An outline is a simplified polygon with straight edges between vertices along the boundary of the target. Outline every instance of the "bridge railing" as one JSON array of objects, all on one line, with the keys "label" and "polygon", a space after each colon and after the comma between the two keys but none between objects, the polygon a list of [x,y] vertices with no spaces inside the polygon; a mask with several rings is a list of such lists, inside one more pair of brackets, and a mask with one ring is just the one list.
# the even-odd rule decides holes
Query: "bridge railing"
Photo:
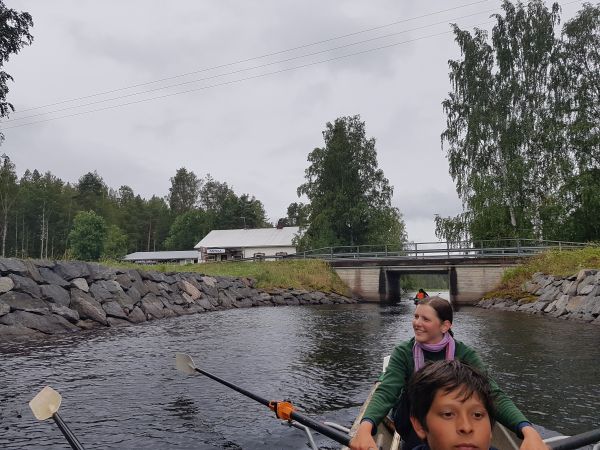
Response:
[{"label": "bridge railing", "polygon": [[434,258],[471,257],[476,258],[489,257],[527,256],[537,254],[551,249],[564,250],[578,249],[590,245],[586,243],[544,240],[507,238],[506,239],[456,242],[409,242],[402,245],[369,245],[325,247],[306,251],[286,256],[291,258],[343,259],[348,258],[356,259],[361,258]]}]

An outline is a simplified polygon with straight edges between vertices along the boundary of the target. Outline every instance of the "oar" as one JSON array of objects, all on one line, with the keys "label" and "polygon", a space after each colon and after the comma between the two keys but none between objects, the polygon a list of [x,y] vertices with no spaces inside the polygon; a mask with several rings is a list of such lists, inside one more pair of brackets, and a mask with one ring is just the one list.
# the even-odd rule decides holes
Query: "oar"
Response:
[{"label": "oar", "polygon": [[189,355],[182,353],[176,353],[176,366],[178,370],[189,375],[202,374],[254,400],[268,407],[275,412],[277,417],[282,420],[292,421],[293,420],[306,426],[334,440],[343,445],[349,446],[350,438],[348,435],[316,421],[296,411],[293,405],[287,401],[270,401],[263,398],[229,382],[196,367],[193,360]]},{"label": "oar", "polygon": [[35,417],[39,420],[44,420],[51,418],[55,421],[60,430],[74,450],[84,450],[84,448],[59,415],[58,412],[62,398],[60,394],[49,386],[46,386],[28,403]]},{"label": "oar", "polygon": [[600,429],[596,429],[553,442],[548,444],[552,450],[570,450],[577,449],[583,446],[589,445],[600,441]]}]

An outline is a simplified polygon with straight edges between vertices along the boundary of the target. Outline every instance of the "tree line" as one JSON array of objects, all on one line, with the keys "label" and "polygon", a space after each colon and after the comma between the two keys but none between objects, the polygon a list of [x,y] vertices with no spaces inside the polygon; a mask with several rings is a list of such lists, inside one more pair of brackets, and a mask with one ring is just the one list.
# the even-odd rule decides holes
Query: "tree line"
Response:
[{"label": "tree line", "polygon": [[480,28],[470,32],[453,25],[455,40],[462,52],[459,59],[449,61],[451,90],[442,104],[446,117],[446,128],[440,136],[449,162],[449,170],[463,204],[463,212],[455,217],[436,217],[436,236],[448,241],[496,239],[511,237],[579,241],[600,240],[600,52],[600,5],[585,4],[575,16],[560,27],[560,8],[557,2],[547,7],[542,0],[532,0],[526,4],[504,0],[501,13],[493,15],[495,23],[490,34]]},{"label": "tree line", "polygon": [[[130,186],[124,185],[115,190],[107,186],[97,172],[86,173],[74,184],[62,180],[51,173],[27,169],[20,178],[10,157],[4,154],[0,156],[0,243],[2,256],[46,258],[73,258],[87,260],[116,259],[134,251],[184,250],[192,248],[213,229],[261,228],[275,226],[267,220],[263,203],[250,194],[237,195],[231,186],[208,175],[201,178],[186,168],[179,168],[172,178],[168,194],[163,197],[154,195],[148,200],[136,194]],[[287,209],[287,216],[278,220],[278,226],[299,226],[303,232],[298,233],[296,244],[302,249],[328,246],[359,245],[373,243],[400,244],[407,239],[401,213],[391,203],[393,189],[378,166],[374,138],[366,138],[365,124],[358,116],[337,118],[334,123],[328,123],[323,134],[326,146],[312,150],[308,157],[310,164],[306,171],[306,182],[297,188],[297,196],[306,195],[308,203],[292,202]]]},{"label": "tree line", "polygon": [[227,183],[218,181],[208,175],[200,179],[192,172],[181,167],[171,179],[171,186],[166,197],[154,195],[149,199],[136,195],[131,187],[125,185],[115,190],[108,187],[98,173],[92,172],[85,174],[74,184],[65,182],[49,172],[43,173],[27,169],[19,180],[15,166],[7,155],[1,155],[0,160],[0,231],[2,256],[52,258],[73,256],[81,259],[118,258],[133,251],[182,250],[191,248],[212,229],[252,228],[269,226],[262,203],[250,194],[237,195]]}]

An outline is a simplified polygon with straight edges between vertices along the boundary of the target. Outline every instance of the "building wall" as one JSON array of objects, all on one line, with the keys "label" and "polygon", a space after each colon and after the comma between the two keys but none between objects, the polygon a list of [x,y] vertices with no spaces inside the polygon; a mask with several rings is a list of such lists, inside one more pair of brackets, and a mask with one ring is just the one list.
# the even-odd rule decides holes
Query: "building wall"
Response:
[{"label": "building wall", "polygon": [[285,252],[288,254],[292,254],[296,252],[296,248],[292,246],[282,246],[280,247],[249,247],[243,249],[244,258],[249,258],[253,257],[255,253],[263,253],[267,256],[273,256],[279,252]]}]

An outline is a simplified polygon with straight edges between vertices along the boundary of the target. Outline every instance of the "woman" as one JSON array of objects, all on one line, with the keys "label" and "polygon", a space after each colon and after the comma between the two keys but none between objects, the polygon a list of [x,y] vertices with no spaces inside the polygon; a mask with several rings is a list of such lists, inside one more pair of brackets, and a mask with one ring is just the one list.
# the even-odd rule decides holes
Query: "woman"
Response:
[{"label": "woman", "polygon": [[[351,450],[376,450],[377,446],[371,434],[379,423],[402,396],[402,400],[395,410],[395,424],[405,431],[400,432],[404,442],[402,448],[411,449],[421,443],[410,425],[407,413],[409,405],[402,394],[410,376],[424,365],[425,361],[458,359],[484,371],[484,366],[476,352],[460,341],[454,340],[452,330],[453,311],[450,302],[440,297],[434,296],[421,300],[415,310],[412,323],[415,336],[409,340],[401,343],[394,348],[388,367],[366,410],[357,432],[350,445]],[[490,379],[497,413],[496,420],[524,439],[520,450],[547,450],[540,436],[531,424],[493,380]]]}]

